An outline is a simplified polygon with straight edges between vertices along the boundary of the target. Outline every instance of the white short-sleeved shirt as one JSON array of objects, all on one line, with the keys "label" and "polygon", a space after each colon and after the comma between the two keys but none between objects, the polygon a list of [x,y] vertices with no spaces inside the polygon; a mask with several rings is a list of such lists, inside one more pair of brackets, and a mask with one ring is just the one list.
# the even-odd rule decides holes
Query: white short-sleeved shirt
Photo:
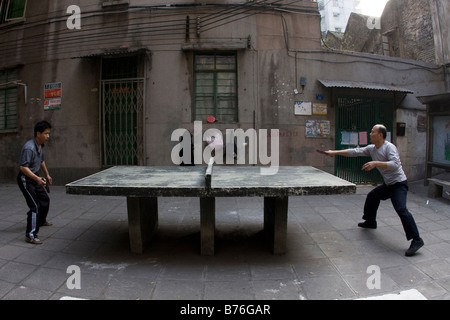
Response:
[{"label": "white short-sleeved shirt", "polygon": [[350,156],[356,157],[357,156],[370,156],[373,161],[380,161],[387,162],[387,169],[378,169],[383,177],[384,181],[386,185],[392,185],[396,183],[406,181],[407,178],[403,170],[398,151],[395,145],[387,141],[381,146],[381,147],[377,149],[374,144],[369,145],[365,147],[352,149],[348,150]]}]

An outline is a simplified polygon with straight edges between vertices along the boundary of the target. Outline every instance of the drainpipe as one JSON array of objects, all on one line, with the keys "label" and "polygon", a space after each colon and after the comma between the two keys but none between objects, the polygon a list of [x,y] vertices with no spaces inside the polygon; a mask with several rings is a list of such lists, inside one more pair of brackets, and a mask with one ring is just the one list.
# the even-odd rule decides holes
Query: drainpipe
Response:
[{"label": "drainpipe", "polygon": [[448,92],[450,92],[450,63],[448,63],[444,65],[444,78],[446,90]]},{"label": "drainpipe", "polygon": [[23,83],[21,83],[21,80],[15,80],[17,81],[13,81],[5,83],[0,84],[0,87],[6,87],[12,85],[23,86],[24,88],[25,104],[27,104],[27,85]]},{"label": "drainpipe", "polygon": [[18,87],[19,86],[23,86],[24,88],[24,95],[25,105],[27,105],[27,86],[26,84],[17,82]]}]

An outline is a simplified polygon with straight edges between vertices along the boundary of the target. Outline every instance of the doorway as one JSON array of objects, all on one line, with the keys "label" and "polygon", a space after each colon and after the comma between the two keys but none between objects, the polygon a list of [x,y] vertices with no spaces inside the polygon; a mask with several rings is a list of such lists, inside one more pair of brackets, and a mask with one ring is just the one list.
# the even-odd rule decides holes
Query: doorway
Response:
[{"label": "doorway", "polygon": [[145,94],[144,93],[144,78],[138,77],[140,62],[139,56],[128,56],[124,57],[102,58],[102,75],[101,86],[102,94],[101,98],[102,114],[102,149],[103,153],[102,162],[104,166],[127,165],[144,165],[144,137],[143,130],[144,122],[143,118]]},{"label": "doorway", "polygon": [[[336,111],[336,150],[340,150],[358,147],[363,147],[370,144],[370,132],[375,124],[384,124],[392,137],[393,127],[394,103],[393,99],[385,98],[343,95],[337,96]],[[371,161],[371,157],[335,157],[335,175],[350,182],[358,184],[377,184],[383,181],[382,177],[378,170],[374,170],[367,172],[361,170],[364,163]]]}]

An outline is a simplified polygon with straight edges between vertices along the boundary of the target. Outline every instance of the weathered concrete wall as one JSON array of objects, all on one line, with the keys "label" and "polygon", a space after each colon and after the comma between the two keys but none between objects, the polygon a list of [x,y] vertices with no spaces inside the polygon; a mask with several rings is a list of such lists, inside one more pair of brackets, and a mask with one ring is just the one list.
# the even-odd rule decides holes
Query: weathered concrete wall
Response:
[{"label": "weathered concrete wall", "polygon": [[[406,111],[398,111],[396,117],[408,123],[408,135],[402,139],[402,146],[413,143],[425,146],[425,139],[422,133],[414,133],[414,120],[424,109],[414,96],[438,93],[444,88],[442,70],[426,63],[362,54],[321,51],[320,39],[320,15],[313,10],[317,4],[307,1],[298,1],[302,14],[268,10],[213,28],[203,28],[199,39],[190,27],[189,38],[185,38],[185,21],[188,14],[194,24],[196,16],[205,16],[216,13],[218,8],[206,7],[143,9],[129,11],[121,9],[114,13],[106,13],[98,1],[49,1],[31,2],[26,24],[6,30],[7,39],[21,39],[4,54],[0,54],[0,69],[19,65],[19,78],[28,86],[28,103],[24,102],[24,93],[20,90],[18,105],[18,129],[14,132],[0,133],[0,150],[5,159],[0,168],[0,179],[14,179],[17,162],[22,144],[31,137],[35,122],[41,119],[49,120],[54,127],[46,150],[47,162],[56,183],[62,184],[101,169],[100,63],[98,59],[72,58],[97,53],[103,49],[118,48],[122,46],[147,48],[150,52],[145,58],[145,82],[144,137],[145,165],[171,165],[171,151],[175,144],[170,139],[172,132],[179,128],[193,129],[192,97],[193,93],[193,51],[181,49],[186,44],[207,44],[213,41],[249,44],[237,51],[239,112],[237,123],[203,124],[203,129],[216,128],[223,132],[227,129],[279,129],[280,165],[312,165],[333,173],[334,161],[316,153],[315,149],[330,149],[335,147],[335,118],[331,92],[318,83],[317,79],[345,80],[380,83],[408,88],[416,92],[402,101],[399,107],[410,109]],[[63,82],[62,108],[55,110],[43,111],[43,85],[49,82]],[[294,116],[294,101],[316,101],[317,93],[324,96],[324,103],[328,103],[328,115]],[[420,148],[402,148],[401,155],[410,178],[421,178],[420,164],[423,154]],[[332,134],[327,138],[313,139],[305,137],[306,119],[317,120],[330,120]],[[72,4],[79,5],[84,13],[81,30],[67,30],[65,9]],[[173,30],[166,30],[163,37],[151,32],[150,27],[137,32],[134,28],[150,21],[161,26],[177,22],[183,25]],[[305,77],[308,81],[303,92],[300,86],[300,77]],[[147,5],[147,1],[129,1],[129,5]],[[90,37],[99,32],[103,37]],[[191,1],[176,1],[187,5]],[[295,95],[294,89],[301,92]]]},{"label": "weathered concrete wall", "polygon": [[[70,170],[76,171],[85,169],[92,170],[99,167],[100,157],[98,90],[98,83],[94,77],[85,76],[97,71],[97,67],[87,60],[58,60],[56,61],[26,65],[20,70],[20,79],[27,84],[28,98],[27,104],[25,104],[23,90],[20,94],[17,113],[19,126],[17,132],[1,136],[1,146],[5,148],[3,167],[12,169],[5,172],[10,179],[14,174],[21,147],[27,140],[33,137],[34,124],[44,118],[52,124],[51,138],[46,147],[46,162],[52,167],[52,171],[55,176],[70,177]],[[62,104],[60,109],[44,111],[43,98],[44,83],[62,82],[63,89]]]},{"label": "weathered concrete wall", "polygon": [[430,4],[430,0],[392,0],[387,3],[382,19],[382,34],[387,34],[390,46],[390,55],[403,58],[435,63],[436,59],[436,55],[434,39],[434,34]]},{"label": "weathered concrete wall", "polygon": [[436,52],[437,64],[446,64],[450,63],[450,19],[447,18],[450,16],[450,2],[445,0],[430,0],[430,4],[433,21],[434,31],[435,29],[434,37],[436,45]]},{"label": "weathered concrete wall", "polygon": [[434,37],[436,56],[436,63],[440,65],[444,65],[444,68],[446,68],[446,92],[450,92],[450,22],[449,15],[450,17],[450,2],[446,0],[430,0],[430,7],[433,21]]},{"label": "weathered concrete wall", "polygon": [[406,123],[406,129],[405,136],[397,137],[396,144],[400,154],[402,163],[404,166],[405,173],[410,180],[416,180],[423,179],[425,174],[424,167],[426,160],[426,128],[424,125],[424,120],[427,116],[426,111],[402,109],[399,109],[396,114],[397,122],[402,122]]},{"label": "weathered concrete wall", "polygon": [[[404,100],[400,101],[396,98],[398,111],[393,115],[394,122],[407,122],[407,133],[405,137],[398,137],[396,143],[401,144],[400,153],[406,173],[411,180],[417,180],[424,177],[424,158],[426,146],[426,133],[417,129],[418,117],[424,115],[425,109],[416,98],[424,92],[439,91],[444,89],[442,69],[434,65],[416,61],[354,53],[311,51],[300,51],[296,53],[298,69],[297,74],[305,77],[309,80],[303,95],[295,96],[292,89],[295,84],[295,73],[293,67],[296,55],[292,52],[289,59],[283,59],[283,63],[274,63],[273,53],[260,51],[261,73],[272,74],[261,82],[260,102],[273,106],[261,110],[262,123],[276,124],[286,132],[280,139],[281,147],[280,153],[281,157],[280,162],[295,165],[310,163],[329,172],[333,172],[334,162],[332,158],[323,157],[315,153],[315,149],[335,149],[335,116],[331,89],[324,88],[316,79],[345,79],[349,81],[390,84],[412,90],[415,94],[408,94]],[[328,103],[328,116],[293,116],[293,102],[299,100],[316,102],[316,94],[324,95],[324,103]],[[305,137],[305,126],[306,120],[330,120],[332,124],[332,135],[328,138],[319,138],[313,139]],[[371,94],[393,98],[393,94],[382,91],[375,91]],[[273,62],[273,69],[267,72],[263,72],[263,65],[270,66]],[[353,93],[365,95],[365,91],[353,91]]]}]

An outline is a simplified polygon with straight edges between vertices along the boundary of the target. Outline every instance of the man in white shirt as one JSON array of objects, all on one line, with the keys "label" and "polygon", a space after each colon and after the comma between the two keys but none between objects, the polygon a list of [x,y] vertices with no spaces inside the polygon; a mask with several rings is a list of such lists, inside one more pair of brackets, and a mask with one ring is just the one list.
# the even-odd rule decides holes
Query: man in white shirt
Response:
[{"label": "man in white shirt", "polygon": [[405,253],[406,256],[413,256],[424,244],[419,234],[417,226],[413,217],[406,207],[408,187],[407,178],[403,170],[397,148],[391,143],[386,140],[387,131],[385,126],[379,124],[374,126],[370,134],[370,140],[372,144],[362,148],[349,149],[343,150],[334,150],[324,151],[330,157],[337,155],[350,157],[363,156],[370,156],[373,160],[363,165],[362,170],[366,171],[370,171],[377,168],[383,177],[384,183],[370,192],[367,196],[364,208],[363,222],[358,224],[359,227],[375,229],[377,228],[376,216],[380,201],[390,199],[396,211],[400,218],[408,240],[412,240],[410,247]]}]

